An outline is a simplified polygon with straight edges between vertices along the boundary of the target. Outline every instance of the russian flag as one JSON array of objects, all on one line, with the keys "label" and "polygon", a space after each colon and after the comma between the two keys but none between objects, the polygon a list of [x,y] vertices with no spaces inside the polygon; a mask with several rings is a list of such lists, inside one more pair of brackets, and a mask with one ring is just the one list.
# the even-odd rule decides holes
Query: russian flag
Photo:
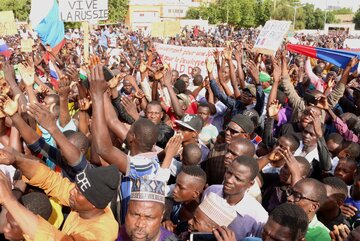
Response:
[{"label": "russian flag", "polygon": [[50,83],[53,85],[54,89],[58,89],[58,85],[59,77],[57,73],[56,68],[52,62],[53,61],[49,61],[49,65],[50,79]]},{"label": "russian flag", "polygon": [[31,4],[30,21],[33,28],[37,33],[39,37],[44,45],[50,45],[52,48],[54,53],[57,54],[65,43],[64,23],[60,20],[59,6],[57,0],[32,0]]},{"label": "russian flag", "polygon": [[[291,52],[292,52],[304,55],[312,58],[316,58],[330,63],[334,65],[342,68],[345,69],[348,63],[353,57],[358,56],[358,58],[360,58],[360,54],[359,52],[355,52],[342,50],[332,49],[322,48],[310,46],[299,45],[291,44],[287,44],[287,49]],[[356,65],[352,71],[356,70],[357,66]]]},{"label": "russian flag", "polygon": [[6,57],[7,58],[9,58],[11,55],[12,54],[11,51],[6,43],[3,39],[0,39],[0,55],[2,55]]}]

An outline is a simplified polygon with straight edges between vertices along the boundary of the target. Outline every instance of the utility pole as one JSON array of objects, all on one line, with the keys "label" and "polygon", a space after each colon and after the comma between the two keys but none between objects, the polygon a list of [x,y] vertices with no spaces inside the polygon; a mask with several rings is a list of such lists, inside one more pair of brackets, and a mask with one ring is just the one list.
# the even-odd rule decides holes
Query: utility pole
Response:
[{"label": "utility pole", "polygon": [[327,14],[328,2],[327,0],[326,0],[325,13],[324,27],[324,31],[326,27]]},{"label": "utility pole", "polygon": [[228,2],[230,0],[226,0],[227,10],[227,11],[226,15],[227,13],[226,18],[226,22],[228,26],[229,11],[229,7]]}]

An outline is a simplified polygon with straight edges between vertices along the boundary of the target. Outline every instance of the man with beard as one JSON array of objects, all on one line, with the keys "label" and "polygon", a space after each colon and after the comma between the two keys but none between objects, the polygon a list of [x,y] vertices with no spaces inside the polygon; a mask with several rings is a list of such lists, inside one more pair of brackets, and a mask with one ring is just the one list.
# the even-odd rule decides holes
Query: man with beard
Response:
[{"label": "man with beard", "polygon": [[149,180],[142,178],[133,181],[130,199],[125,219],[125,224],[121,227],[117,241],[170,241],[177,240],[175,235],[161,226],[161,222],[165,209],[165,183],[154,180]]}]

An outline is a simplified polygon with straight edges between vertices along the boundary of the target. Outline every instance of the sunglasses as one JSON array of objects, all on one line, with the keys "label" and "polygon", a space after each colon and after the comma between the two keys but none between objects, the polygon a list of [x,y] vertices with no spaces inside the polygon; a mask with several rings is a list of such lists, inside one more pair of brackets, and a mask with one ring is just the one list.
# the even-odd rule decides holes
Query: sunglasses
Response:
[{"label": "sunglasses", "polygon": [[246,132],[244,131],[240,131],[233,129],[228,126],[227,126],[225,130],[226,131],[228,131],[232,134],[230,135],[242,134],[246,134]]},{"label": "sunglasses", "polygon": [[300,193],[296,191],[291,188],[290,188],[286,190],[286,193],[287,197],[292,196],[293,196],[295,202],[298,202],[303,199],[318,203],[318,201],[308,198],[304,196]]}]

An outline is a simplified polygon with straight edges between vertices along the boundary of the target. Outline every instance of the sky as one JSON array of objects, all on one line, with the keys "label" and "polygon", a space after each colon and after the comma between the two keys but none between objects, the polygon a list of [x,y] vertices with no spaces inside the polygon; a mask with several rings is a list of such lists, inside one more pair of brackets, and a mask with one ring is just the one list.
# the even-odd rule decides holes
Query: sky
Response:
[{"label": "sky", "polygon": [[326,7],[326,5],[330,6],[334,6],[347,7],[352,8],[354,12],[355,11],[360,7],[360,0],[301,0],[302,3],[309,3],[313,4],[317,7],[323,9],[327,8]]}]

